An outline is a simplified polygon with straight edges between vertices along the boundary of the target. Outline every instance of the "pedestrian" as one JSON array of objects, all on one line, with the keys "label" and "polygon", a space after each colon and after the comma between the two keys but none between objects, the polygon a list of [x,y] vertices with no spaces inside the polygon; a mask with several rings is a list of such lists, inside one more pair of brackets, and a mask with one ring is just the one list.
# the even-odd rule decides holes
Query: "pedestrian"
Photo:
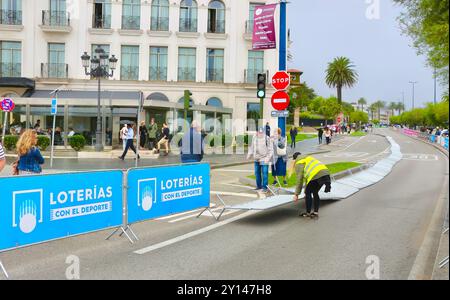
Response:
[{"label": "pedestrian", "polygon": [[[313,157],[309,156],[304,158],[301,157],[301,153],[295,153],[293,157],[294,161],[293,165],[290,170],[290,173],[295,172],[297,177],[294,201],[298,201],[304,185],[306,185],[305,192],[306,208],[306,212],[300,214],[300,216],[305,217],[318,218],[319,216],[320,201],[319,192],[324,185],[326,186],[325,193],[329,193],[331,190],[331,182],[330,173],[327,167],[322,163]],[[311,212],[314,205],[314,211],[312,214]]]},{"label": "pedestrian", "polygon": [[325,130],[324,134],[326,139],[326,143],[328,146],[331,142],[332,133],[329,127],[328,126]]},{"label": "pedestrian", "polygon": [[269,166],[273,158],[273,146],[271,142],[269,137],[265,133],[264,127],[260,127],[253,139],[248,151],[247,159],[253,157],[254,161],[254,165],[256,180],[257,190],[261,190],[267,194],[268,188],[268,174]]},{"label": "pedestrian", "polygon": [[318,130],[318,134],[319,144],[322,144],[323,142],[323,137],[324,131],[322,127],[318,127],[320,128],[316,130]]},{"label": "pedestrian", "polygon": [[69,132],[67,136],[69,137],[69,138],[74,136],[75,134],[75,132],[73,128],[71,127],[69,127]]},{"label": "pedestrian", "polygon": [[273,141],[274,150],[273,151],[273,160],[274,164],[272,166],[272,175],[274,179],[273,185],[278,185],[278,177],[283,177],[283,184],[287,186],[286,173],[286,164],[288,160],[287,147],[287,141],[286,137],[283,137],[281,128],[277,128],[277,134],[274,136]]},{"label": "pedestrian", "polygon": [[183,137],[181,141],[181,159],[182,163],[197,163],[202,161],[204,153],[204,141],[201,132],[201,128],[198,123],[198,122],[194,120],[191,125],[191,127],[187,133]]},{"label": "pedestrian", "polygon": [[297,129],[296,127],[292,127],[290,130],[291,141],[291,145],[290,145],[292,149],[296,148],[296,137],[298,133]]},{"label": "pedestrian", "polygon": [[124,152],[127,144],[127,140],[128,128],[126,124],[125,123],[120,131],[120,138],[122,141],[123,146],[123,150]]},{"label": "pedestrian", "polygon": [[140,149],[143,150],[145,149],[145,146],[147,142],[148,131],[146,125],[145,126],[145,121],[142,121],[140,127],[139,126],[140,140]]},{"label": "pedestrian", "polygon": [[155,120],[156,119],[152,118],[150,123],[148,132],[149,142],[149,150],[153,150],[155,147],[157,138],[158,130],[158,126],[155,122]]},{"label": "pedestrian", "polygon": [[169,149],[170,135],[170,131],[166,122],[163,124],[162,133],[162,137],[160,141],[158,142],[157,147],[157,153],[160,153],[161,146],[164,146],[166,150],[165,155],[166,157],[169,153]]},{"label": "pedestrian", "polygon": [[[133,127],[131,124],[127,124],[127,134],[125,138],[126,138],[126,146],[124,151],[122,155],[118,157],[123,161],[124,160],[129,149],[131,149],[136,155],[137,153],[137,151],[134,145],[134,138],[135,136]],[[138,155],[137,159],[140,159],[140,156]]]},{"label": "pedestrian", "polygon": [[0,173],[3,170],[6,164],[6,159],[5,155],[4,150],[1,144],[0,145]]},{"label": "pedestrian", "polygon": [[13,165],[14,171],[13,169],[14,174],[23,175],[27,175],[42,174],[42,168],[41,166],[45,161],[41,154],[40,150],[37,147],[37,132],[31,129],[27,129],[21,136],[18,141],[16,145],[18,156],[18,161]]},{"label": "pedestrian", "polygon": [[271,128],[269,122],[267,122],[265,127],[266,135],[266,136],[270,137],[271,135]]}]

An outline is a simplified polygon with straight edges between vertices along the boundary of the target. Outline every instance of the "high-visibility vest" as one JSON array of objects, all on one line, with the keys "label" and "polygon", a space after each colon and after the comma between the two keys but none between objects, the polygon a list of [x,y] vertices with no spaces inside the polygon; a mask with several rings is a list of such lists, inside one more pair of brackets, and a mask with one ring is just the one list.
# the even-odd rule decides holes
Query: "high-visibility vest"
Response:
[{"label": "high-visibility vest", "polygon": [[307,185],[320,171],[324,170],[328,170],[328,168],[322,163],[318,160],[311,156],[309,156],[305,158],[300,160],[295,164],[301,164],[305,165],[304,170],[304,181],[305,181]]}]

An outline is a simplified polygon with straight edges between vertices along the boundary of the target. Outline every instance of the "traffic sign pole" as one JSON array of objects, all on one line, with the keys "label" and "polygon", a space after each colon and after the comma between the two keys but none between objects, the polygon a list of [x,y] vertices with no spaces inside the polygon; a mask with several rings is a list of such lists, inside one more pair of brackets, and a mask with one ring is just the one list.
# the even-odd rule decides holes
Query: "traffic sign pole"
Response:
[{"label": "traffic sign pole", "polygon": [[[281,0],[280,3],[280,39],[279,62],[279,71],[286,71],[286,63],[287,57],[286,53],[287,49],[287,42],[286,38],[287,34],[286,29],[286,7],[287,5],[286,0]],[[282,132],[282,136],[285,137],[286,135],[286,118],[278,118],[278,126]]]},{"label": "traffic sign pole", "polygon": [[4,113],[4,122],[3,126],[2,139],[2,145],[4,145],[4,140],[6,132],[7,115],[9,113],[6,111]]},{"label": "traffic sign pole", "polygon": [[53,115],[53,125],[52,134],[51,149],[50,168],[53,168],[54,150],[55,131],[56,123],[57,105],[57,90],[55,93],[55,97],[56,98],[52,99],[51,112]]}]

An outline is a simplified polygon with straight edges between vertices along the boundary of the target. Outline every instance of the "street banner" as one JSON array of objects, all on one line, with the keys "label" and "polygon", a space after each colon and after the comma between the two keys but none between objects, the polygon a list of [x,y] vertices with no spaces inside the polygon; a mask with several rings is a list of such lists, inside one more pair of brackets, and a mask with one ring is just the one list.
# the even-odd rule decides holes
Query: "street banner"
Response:
[{"label": "street banner", "polygon": [[7,250],[15,248],[100,230],[121,225],[123,221],[123,201],[122,184],[123,176],[121,171],[112,171],[108,172],[99,172],[10,177],[0,178],[1,191],[0,212],[0,251]]},{"label": "street banner", "polygon": [[254,17],[252,46],[253,50],[257,50],[276,49],[277,45],[276,43],[275,22],[275,11],[278,4],[272,4],[270,5],[264,5],[255,7]]},{"label": "street banner", "polygon": [[127,196],[128,218],[129,224],[193,210],[200,208],[206,208],[210,206],[210,168],[209,164],[194,164],[188,165],[135,169],[131,169],[128,173],[128,192]]},{"label": "street banner", "polygon": [[410,129],[404,128],[403,130],[403,134],[414,137],[418,137],[419,135],[420,134],[416,131]]}]

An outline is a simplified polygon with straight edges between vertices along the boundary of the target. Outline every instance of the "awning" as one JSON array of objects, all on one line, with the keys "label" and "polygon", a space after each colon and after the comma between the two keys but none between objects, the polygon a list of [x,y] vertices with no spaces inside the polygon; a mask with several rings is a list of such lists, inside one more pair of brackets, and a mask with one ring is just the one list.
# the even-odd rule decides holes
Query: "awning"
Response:
[{"label": "awning", "polygon": [[35,88],[35,81],[27,78],[17,77],[0,77],[0,96],[12,92],[22,97],[28,97],[34,92]]}]

